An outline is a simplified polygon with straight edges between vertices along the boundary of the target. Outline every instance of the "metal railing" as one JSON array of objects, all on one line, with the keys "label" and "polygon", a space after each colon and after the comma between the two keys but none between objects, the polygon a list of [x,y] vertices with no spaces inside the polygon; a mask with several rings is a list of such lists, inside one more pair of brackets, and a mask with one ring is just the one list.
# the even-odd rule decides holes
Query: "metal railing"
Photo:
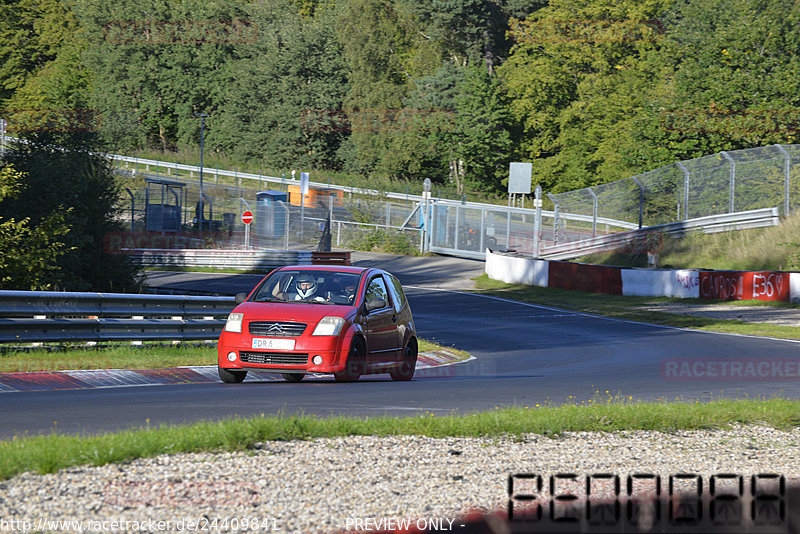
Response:
[{"label": "metal railing", "polygon": [[14,291],[0,291],[0,343],[69,342],[87,341],[94,342],[152,340],[214,340],[219,337],[227,316],[234,307],[235,297],[219,297],[176,295],[145,295],[141,294]]},{"label": "metal railing", "polygon": [[716,215],[652,226],[638,230],[617,233],[543,248],[540,257],[541,259],[560,260],[570,259],[590,254],[614,250],[633,243],[653,233],[659,233],[677,236],[693,231],[701,231],[709,233],[774,226],[779,225],[779,211],[777,207],[729,214]]}]

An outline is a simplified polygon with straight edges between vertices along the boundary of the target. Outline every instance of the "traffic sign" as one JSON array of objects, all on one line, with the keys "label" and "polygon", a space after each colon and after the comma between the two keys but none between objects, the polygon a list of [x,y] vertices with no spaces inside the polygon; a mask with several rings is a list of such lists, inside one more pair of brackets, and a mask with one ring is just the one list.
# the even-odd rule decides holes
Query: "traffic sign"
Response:
[{"label": "traffic sign", "polygon": [[245,210],[242,214],[241,218],[243,223],[247,225],[251,224],[253,220],[253,213],[249,210]]}]

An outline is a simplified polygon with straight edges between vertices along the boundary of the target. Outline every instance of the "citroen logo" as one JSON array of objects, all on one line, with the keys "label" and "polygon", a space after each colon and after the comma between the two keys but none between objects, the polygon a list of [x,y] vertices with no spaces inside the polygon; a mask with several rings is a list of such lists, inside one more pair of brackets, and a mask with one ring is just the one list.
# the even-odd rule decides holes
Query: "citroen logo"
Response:
[{"label": "citroen logo", "polygon": [[281,325],[277,323],[274,323],[269,326],[267,330],[269,334],[284,334],[284,331]]}]

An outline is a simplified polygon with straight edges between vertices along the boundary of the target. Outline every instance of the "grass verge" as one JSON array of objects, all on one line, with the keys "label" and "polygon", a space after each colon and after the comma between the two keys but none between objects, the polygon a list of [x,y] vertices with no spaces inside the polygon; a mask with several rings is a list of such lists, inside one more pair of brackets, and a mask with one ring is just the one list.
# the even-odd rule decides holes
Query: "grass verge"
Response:
[{"label": "grass verge", "polygon": [[[642,297],[609,295],[506,283],[491,279],[485,274],[475,279],[478,292],[505,298],[622,319],[662,325],[718,332],[765,336],[786,339],[800,339],[800,328],[762,323],[752,323],[736,320],[716,319],[656,311],[647,308],[666,303],[693,304],[711,304],[715,301],[692,299],[678,299],[662,297]],[[751,304],[755,302],[762,306],[797,308],[797,306],[785,303],[763,303],[759,301],[747,301],[738,304]],[[727,301],[723,304],[733,304]]]},{"label": "grass verge", "polygon": [[101,465],[166,454],[212,451],[242,451],[253,447],[257,442],[362,435],[421,435],[435,438],[517,436],[528,433],[556,436],[564,432],[642,430],[670,431],[726,428],[735,424],[763,424],[781,429],[796,427],[800,422],[800,402],[781,399],[759,400],[720,400],[703,404],[622,402],[613,400],[599,400],[597,404],[536,407],[513,407],[461,416],[434,416],[428,413],[412,417],[376,417],[372,418],[295,416],[277,415],[199,423],[194,425],[145,428],[96,436],[81,436],[56,434],[32,437],[23,436],[0,442],[0,481],[28,471],[44,474],[75,465]]},{"label": "grass verge", "polygon": [[144,369],[166,367],[197,365],[215,365],[217,360],[216,344],[198,345],[164,346],[133,346],[129,345],[105,346],[92,349],[78,348],[71,348],[59,350],[40,350],[0,353],[0,373],[69,370],[100,369]]},{"label": "grass verge", "polygon": [[[796,213],[782,219],[779,226],[708,234],[698,231],[692,232],[683,237],[664,236],[663,241],[659,249],[659,263],[662,268],[699,268],[743,270],[784,270],[795,271],[800,269],[800,241],[797,237],[800,232],[800,213]],[[583,257],[581,262],[632,267],[647,267],[647,255],[645,250],[620,250]]]}]

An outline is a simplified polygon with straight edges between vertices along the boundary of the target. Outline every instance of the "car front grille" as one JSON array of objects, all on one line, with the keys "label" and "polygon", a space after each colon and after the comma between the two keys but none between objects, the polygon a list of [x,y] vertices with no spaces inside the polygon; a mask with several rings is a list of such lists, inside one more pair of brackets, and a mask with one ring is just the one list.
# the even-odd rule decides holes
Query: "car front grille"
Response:
[{"label": "car front grille", "polygon": [[241,361],[245,363],[283,365],[306,365],[308,362],[308,353],[290,353],[268,352],[245,352],[243,351],[239,353]]},{"label": "car front grille", "polygon": [[255,321],[249,323],[249,334],[256,336],[281,337],[299,337],[307,327],[306,323],[273,321]]}]

